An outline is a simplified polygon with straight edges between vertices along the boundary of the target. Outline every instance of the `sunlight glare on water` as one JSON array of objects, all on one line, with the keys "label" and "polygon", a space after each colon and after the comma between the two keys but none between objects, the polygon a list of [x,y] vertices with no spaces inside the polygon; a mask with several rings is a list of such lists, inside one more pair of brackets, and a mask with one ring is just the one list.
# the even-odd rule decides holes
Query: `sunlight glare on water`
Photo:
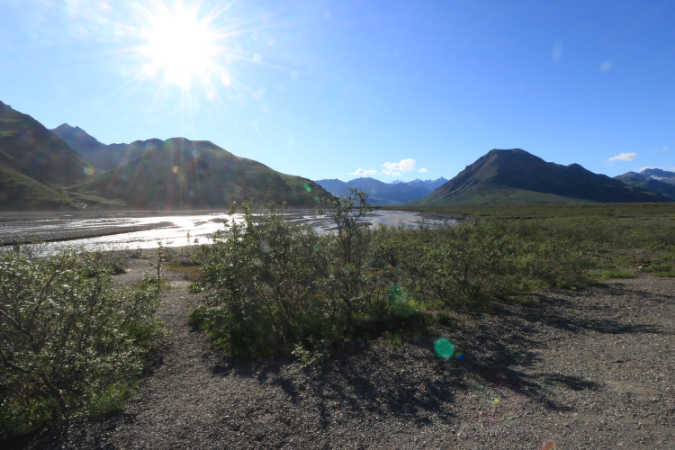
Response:
[{"label": "sunlight glare on water", "polygon": [[[159,240],[165,247],[176,247],[188,245],[188,232],[191,245],[211,242],[211,237],[216,231],[225,229],[223,221],[231,222],[231,216],[223,212],[208,212],[193,214],[174,214],[145,216],[141,213],[132,212],[125,216],[121,213],[91,212],[89,217],[74,214],[64,215],[45,215],[38,218],[29,215],[14,217],[13,220],[0,221],[0,237],[7,243],[20,236],[24,240],[35,240],[52,241],[67,238],[71,240],[49,244],[54,246],[75,245],[83,247],[86,252],[112,247],[119,249],[144,249],[157,248]],[[423,218],[413,212],[391,211],[378,211],[363,218],[373,226],[385,225],[392,226],[400,225],[417,226]],[[292,210],[287,213],[288,220],[308,224],[320,233],[333,232],[335,225],[330,222],[326,216],[321,216],[310,210]],[[396,297],[404,315],[414,311],[414,299],[408,298],[404,290],[389,293]],[[236,223],[242,223],[244,219],[243,214],[235,214]],[[443,223],[439,220],[427,220],[428,224]]]}]

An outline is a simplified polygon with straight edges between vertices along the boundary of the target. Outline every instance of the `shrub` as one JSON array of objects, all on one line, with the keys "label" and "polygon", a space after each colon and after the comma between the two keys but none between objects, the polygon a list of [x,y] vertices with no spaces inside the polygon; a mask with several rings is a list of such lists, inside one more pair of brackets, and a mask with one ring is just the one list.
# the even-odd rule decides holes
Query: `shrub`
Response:
[{"label": "shrub", "polygon": [[486,307],[491,298],[518,294],[534,288],[574,286],[584,281],[589,263],[587,252],[559,242],[528,242],[511,233],[500,223],[472,221],[457,225],[423,226],[416,229],[404,227],[382,227],[372,230],[361,225],[369,210],[364,193],[353,190],[350,195],[323,201],[319,210],[335,222],[334,233],[319,234],[311,226],[287,223],[282,214],[272,210],[255,218],[245,207],[243,223],[232,219],[227,228],[214,236],[215,243],[204,255],[205,287],[191,286],[193,293],[202,289],[208,292],[201,305],[190,314],[191,322],[206,329],[215,344],[229,350],[233,355],[246,358],[279,354],[294,354],[306,363],[320,361],[332,345],[340,340],[377,335],[389,328],[424,327],[426,322],[435,323],[437,314],[422,314],[422,310],[449,310],[465,307]]},{"label": "shrub", "polygon": [[29,432],[64,416],[72,418],[96,415],[120,408],[123,399],[129,396],[134,385],[134,377],[140,373],[143,350],[149,346],[152,339],[162,333],[162,327],[153,314],[159,302],[155,292],[156,280],[148,279],[134,288],[111,288],[111,269],[96,255],[80,255],[71,248],[50,256],[38,257],[22,252],[0,252],[0,391],[2,395],[0,406],[0,439]]}]

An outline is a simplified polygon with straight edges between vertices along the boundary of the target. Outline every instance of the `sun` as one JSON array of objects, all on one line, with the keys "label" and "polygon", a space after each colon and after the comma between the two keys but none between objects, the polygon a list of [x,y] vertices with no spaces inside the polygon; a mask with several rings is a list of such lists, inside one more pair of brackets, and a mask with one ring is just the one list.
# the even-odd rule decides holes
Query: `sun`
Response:
[{"label": "sun", "polygon": [[144,71],[149,75],[163,74],[165,80],[188,88],[193,79],[198,78],[203,79],[209,71],[215,71],[219,50],[217,43],[218,34],[208,28],[210,24],[207,19],[199,20],[197,9],[186,9],[181,2],[177,2],[173,10],[162,8],[151,15],[147,15],[148,26],[144,34],[147,44],[141,48],[141,52],[149,58],[149,62],[144,67]]}]

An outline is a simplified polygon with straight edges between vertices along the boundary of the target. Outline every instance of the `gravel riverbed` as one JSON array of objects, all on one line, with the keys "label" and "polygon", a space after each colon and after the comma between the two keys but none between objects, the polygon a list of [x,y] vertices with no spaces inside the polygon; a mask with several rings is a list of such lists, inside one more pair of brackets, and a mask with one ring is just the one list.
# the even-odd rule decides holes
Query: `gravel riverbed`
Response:
[{"label": "gravel riverbed", "polygon": [[[292,360],[237,361],[212,348],[202,333],[186,324],[189,310],[198,304],[198,296],[188,294],[181,274],[166,273],[173,289],[162,291],[163,302],[159,313],[173,332],[154,353],[145,378],[123,412],[105,419],[66,424],[34,443],[32,448],[57,449],[535,449],[675,449],[675,338],[675,279],[641,276],[576,291],[550,291],[538,294],[538,305],[525,306],[496,302],[489,312],[456,315],[457,327],[438,329],[438,336],[414,339],[403,347],[391,348],[385,338],[374,342],[351,342],[318,367],[303,370]],[[432,345],[437,337],[448,337],[465,357],[444,360],[435,355]],[[131,283],[151,267],[146,260],[133,260],[130,272],[117,278],[119,283]]]}]

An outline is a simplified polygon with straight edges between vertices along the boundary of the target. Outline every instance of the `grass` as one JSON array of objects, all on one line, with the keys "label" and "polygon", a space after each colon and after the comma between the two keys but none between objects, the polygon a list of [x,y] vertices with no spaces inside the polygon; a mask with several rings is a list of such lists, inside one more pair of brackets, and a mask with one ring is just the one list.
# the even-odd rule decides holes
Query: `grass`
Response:
[{"label": "grass", "polygon": [[645,220],[659,218],[675,220],[675,203],[655,203],[593,204],[577,204],[533,205],[532,204],[508,205],[457,205],[435,206],[404,206],[382,207],[380,209],[392,210],[429,212],[451,216],[457,216],[475,218],[507,219],[562,219],[569,218],[602,219],[608,218],[621,219],[632,219]]},{"label": "grass", "polygon": [[668,277],[675,276],[675,203],[629,203],[624,204],[517,205],[513,206],[494,205],[480,206],[462,206],[388,207],[382,209],[420,211],[455,217],[464,217],[501,224],[508,234],[533,242],[559,242],[568,241],[580,250],[592,252],[595,262],[595,269],[589,274],[598,281],[631,278],[638,272]]}]

